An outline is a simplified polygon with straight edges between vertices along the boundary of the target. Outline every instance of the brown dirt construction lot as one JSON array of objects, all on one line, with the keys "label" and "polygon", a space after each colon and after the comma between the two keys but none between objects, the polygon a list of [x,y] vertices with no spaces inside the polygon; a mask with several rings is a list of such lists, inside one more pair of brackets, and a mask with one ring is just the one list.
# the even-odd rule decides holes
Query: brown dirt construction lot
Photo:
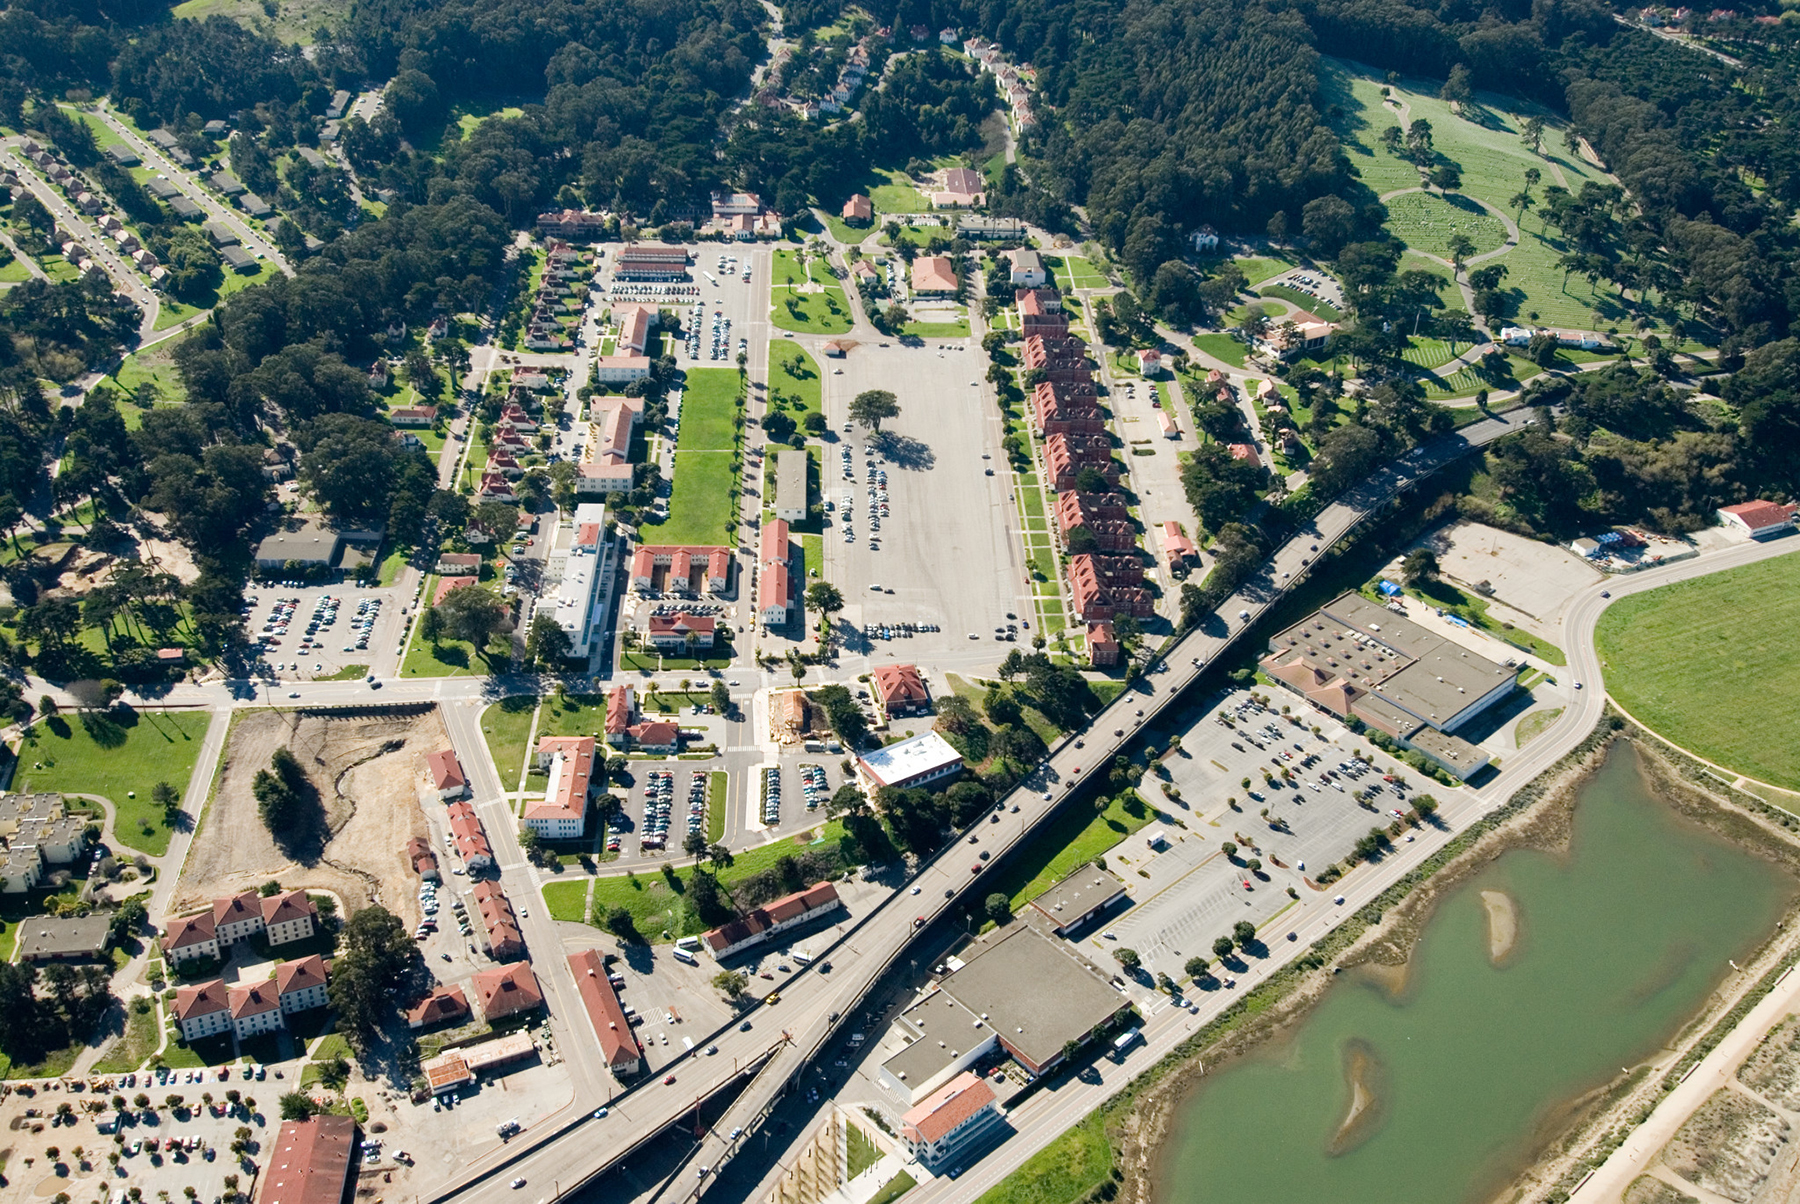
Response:
[{"label": "brown dirt construction lot", "polygon": [[[278,879],[285,888],[328,892],[339,897],[346,916],[378,901],[412,927],[420,919],[415,880],[404,851],[409,838],[429,835],[421,800],[425,755],[450,744],[440,716],[434,706],[373,711],[260,711],[244,716],[231,732],[217,793],[202,822],[179,880],[172,915],[199,909],[211,899]],[[280,746],[286,746],[304,767],[322,812],[316,833],[303,834],[279,847],[261,820],[251,782]]]}]

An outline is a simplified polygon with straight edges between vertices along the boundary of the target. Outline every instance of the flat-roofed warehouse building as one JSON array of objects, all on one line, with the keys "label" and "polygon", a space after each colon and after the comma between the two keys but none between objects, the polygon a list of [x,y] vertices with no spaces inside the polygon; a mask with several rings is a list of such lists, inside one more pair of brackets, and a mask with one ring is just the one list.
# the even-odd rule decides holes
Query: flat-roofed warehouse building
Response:
[{"label": "flat-roofed warehouse building", "polygon": [[777,518],[789,523],[804,522],[808,512],[808,478],[809,455],[805,450],[784,450],[776,454],[775,513]]},{"label": "flat-roofed warehouse building", "polygon": [[1090,863],[1080,867],[1028,903],[1028,907],[1046,929],[1059,936],[1065,935],[1107,910],[1126,896],[1126,885],[1111,873]]},{"label": "flat-roofed warehouse building", "polygon": [[1260,661],[1264,671],[1317,706],[1341,718],[1355,718],[1418,751],[1463,778],[1485,766],[1491,758],[1454,732],[1513,693],[1520,669],[1499,664],[1425,628],[1381,604],[1353,592],[1346,593],[1272,639],[1269,653]]},{"label": "flat-roofed warehouse building", "polygon": [[883,1086],[909,1104],[917,1103],[946,1082],[1003,1050],[1028,1073],[1037,1077],[1062,1062],[1068,1041],[1084,1042],[1130,1005],[1130,999],[1060,942],[1020,923],[967,950],[964,962],[896,1020],[892,1033],[903,1046],[884,1060],[878,1077]]}]

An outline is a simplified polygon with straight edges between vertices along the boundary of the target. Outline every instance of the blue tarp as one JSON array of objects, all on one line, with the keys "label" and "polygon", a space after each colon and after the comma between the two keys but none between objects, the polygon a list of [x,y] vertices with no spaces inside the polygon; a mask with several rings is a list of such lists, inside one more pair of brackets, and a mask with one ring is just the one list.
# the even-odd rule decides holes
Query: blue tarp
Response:
[{"label": "blue tarp", "polygon": [[1378,591],[1383,595],[1389,597],[1396,597],[1401,595],[1402,591],[1399,586],[1385,579],[1378,581]]}]

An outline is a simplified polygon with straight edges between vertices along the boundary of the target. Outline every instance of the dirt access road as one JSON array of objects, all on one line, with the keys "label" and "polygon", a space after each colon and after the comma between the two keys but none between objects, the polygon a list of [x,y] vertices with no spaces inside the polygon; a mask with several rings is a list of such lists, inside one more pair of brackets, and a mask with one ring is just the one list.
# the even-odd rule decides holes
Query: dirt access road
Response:
[{"label": "dirt access road", "polygon": [[[347,916],[376,901],[393,911],[410,927],[420,920],[415,878],[404,852],[408,839],[429,834],[421,799],[425,755],[450,744],[436,707],[359,714],[330,711],[259,711],[242,716],[230,736],[216,796],[195,838],[172,903],[172,915],[195,911],[212,899],[277,879],[286,888],[325,891],[338,896]],[[286,853],[279,848],[261,820],[251,786],[257,771],[268,767],[275,749],[284,745],[297,757],[317,792],[323,813],[322,831],[300,837]]]}]

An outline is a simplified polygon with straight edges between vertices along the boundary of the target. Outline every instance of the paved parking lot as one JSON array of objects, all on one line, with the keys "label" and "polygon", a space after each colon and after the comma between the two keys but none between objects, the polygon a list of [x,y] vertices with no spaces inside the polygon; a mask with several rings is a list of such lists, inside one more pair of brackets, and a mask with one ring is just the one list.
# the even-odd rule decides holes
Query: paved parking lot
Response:
[{"label": "paved parking lot", "polygon": [[1316,298],[1335,308],[1344,309],[1341,288],[1337,281],[1317,268],[1294,270],[1254,286],[1260,288],[1283,286]]},{"label": "paved parking lot", "polygon": [[[848,604],[841,617],[852,653],[903,653],[908,659],[933,660],[946,651],[968,652],[970,632],[987,641],[1009,611],[1030,617],[1021,547],[999,444],[1002,429],[989,389],[979,382],[986,364],[979,352],[962,340],[918,346],[862,344],[825,371],[825,407],[832,429],[824,450],[824,496],[837,506],[847,488],[852,494],[855,541],[844,542],[843,513],[829,514],[824,543],[826,577],[839,585]],[[902,414],[884,426],[876,467],[887,472],[890,511],[877,534],[870,529],[867,507],[868,434],[860,429],[844,433],[849,401],[870,388],[893,391]],[[871,625],[901,622],[938,625],[939,632],[913,635],[899,650],[862,637]],[[839,440],[852,447],[852,480],[844,480]]]},{"label": "paved parking lot", "polygon": [[[390,657],[403,638],[412,598],[399,588],[362,588],[346,583],[316,586],[257,585],[246,591],[246,630],[252,639],[266,635],[271,639],[262,659],[279,680],[308,680],[329,676],[350,665],[374,666],[380,658]],[[339,601],[334,616],[327,610],[327,598]],[[286,633],[280,633],[278,619],[286,611]],[[366,633],[357,624],[373,618]],[[317,630],[309,636],[306,629],[317,620]],[[367,609],[359,616],[359,607],[367,603]],[[366,645],[358,647],[367,634]]]},{"label": "paved parking lot", "polygon": [[[693,261],[688,282],[620,282],[613,277],[611,255],[601,261],[596,281],[595,312],[602,307],[637,303],[675,310],[680,318],[682,335],[698,332],[698,354],[685,338],[674,350],[680,367],[735,367],[739,339],[746,339],[746,350],[767,327],[768,279],[773,264],[769,247],[751,244],[725,245],[709,243],[687,245]],[[717,313],[730,324],[727,330],[721,323],[721,346],[715,358],[713,343],[713,315]],[[727,271],[719,268],[720,255],[734,257]],[[747,266],[752,277],[747,283],[742,276]],[[694,307],[699,306],[702,314],[697,321]]]},{"label": "paved parking lot", "polygon": [[516,1121],[528,1136],[533,1125],[567,1104],[574,1093],[567,1067],[542,1047],[549,1029],[540,1018],[531,1030],[540,1047],[540,1057],[484,1079],[450,1096],[416,1105],[404,1097],[389,1098],[391,1130],[383,1137],[386,1151],[405,1149],[419,1169],[420,1182],[438,1182],[453,1175],[457,1167],[504,1145],[496,1130],[503,1122]]},{"label": "paved parking lot", "polygon": [[[1407,801],[1380,777],[1395,770],[1419,792],[1420,775],[1386,757],[1333,721],[1309,711],[1297,727],[1278,711],[1285,699],[1276,692],[1270,710],[1254,706],[1247,691],[1234,691],[1200,714],[1181,735],[1181,753],[1164,761],[1182,797],[1179,804],[1166,804],[1187,826],[1164,828],[1169,843],[1159,852],[1147,844],[1148,829],[1127,839],[1108,855],[1108,864],[1129,886],[1133,907],[1083,940],[1091,956],[1108,958],[1119,947],[1135,948],[1152,973],[1165,972],[1179,980],[1185,959],[1198,954],[1212,959],[1211,943],[1244,919],[1260,927],[1296,903],[1287,892],[1291,886],[1304,904],[1316,904],[1335,893],[1305,885],[1305,876],[1346,855],[1360,836],[1392,822],[1389,808],[1409,809]],[[1354,778],[1339,767],[1358,752],[1375,757],[1377,768]],[[1358,804],[1350,792],[1380,785],[1383,792],[1367,808]],[[1280,765],[1294,770],[1294,781],[1271,787],[1261,776],[1266,768],[1280,780]],[[1221,846],[1228,840],[1240,846],[1235,863],[1224,856]],[[1252,857],[1263,861],[1261,873],[1251,874],[1242,863]],[[1259,813],[1265,808],[1283,827],[1272,829]],[[1250,797],[1241,782],[1247,777],[1261,799]],[[1221,713],[1234,719],[1229,729],[1216,721]],[[1300,767],[1308,754],[1320,758],[1312,767]],[[1279,924],[1264,936],[1272,940],[1283,931]],[[1441,797],[1448,791],[1430,782],[1431,791]],[[1234,797],[1241,811],[1225,806]]]}]

